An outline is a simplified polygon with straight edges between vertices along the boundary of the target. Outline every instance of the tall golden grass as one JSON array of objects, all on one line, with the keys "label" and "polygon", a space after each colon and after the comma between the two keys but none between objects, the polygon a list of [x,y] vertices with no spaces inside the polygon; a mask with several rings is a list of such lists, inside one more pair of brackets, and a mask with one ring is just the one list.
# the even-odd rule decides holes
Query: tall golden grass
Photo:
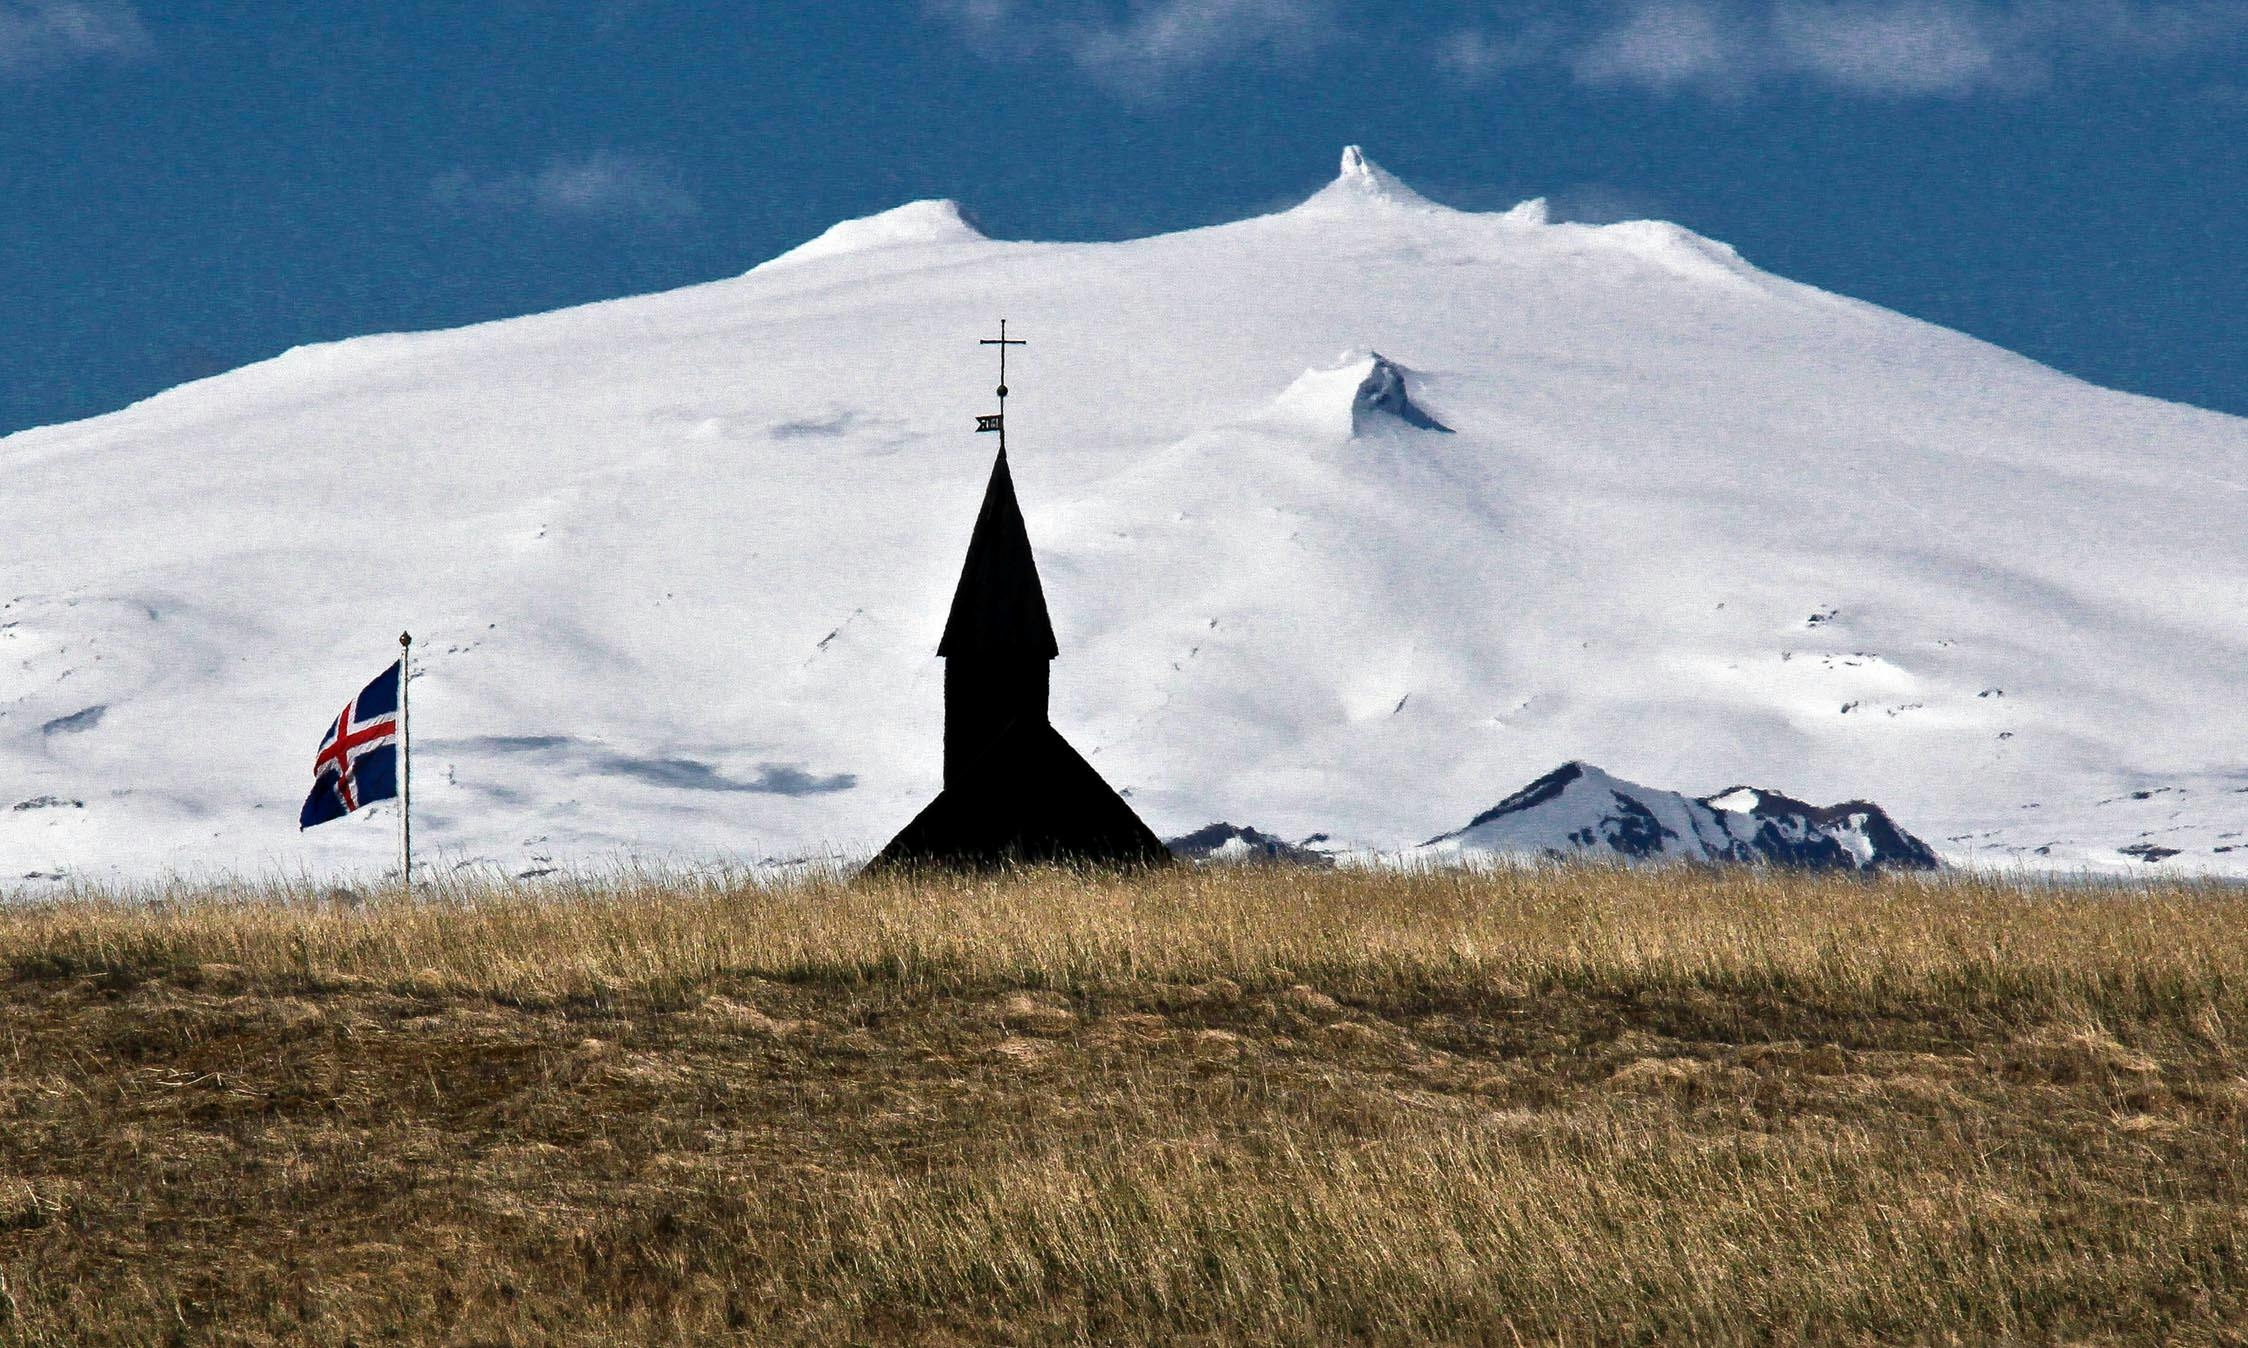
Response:
[{"label": "tall golden grass", "polygon": [[1479,874],[1187,869],[1133,878],[1057,872],[867,881],[619,872],[528,886],[448,881],[408,902],[299,883],[91,894],[0,911],[0,1342],[490,1343],[2247,1341],[2248,893],[2212,883],[2072,888],[1997,877],[1833,879],[1754,870],[1652,872],[1555,867]]}]

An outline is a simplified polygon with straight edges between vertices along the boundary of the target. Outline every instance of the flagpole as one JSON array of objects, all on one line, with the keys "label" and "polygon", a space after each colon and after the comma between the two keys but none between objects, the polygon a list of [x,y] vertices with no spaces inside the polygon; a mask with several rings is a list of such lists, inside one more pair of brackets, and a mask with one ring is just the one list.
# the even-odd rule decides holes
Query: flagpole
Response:
[{"label": "flagpole", "polygon": [[401,650],[398,696],[400,731],[399,772],[401,839],[401,876],[406,897],[412,897],[412,866],[410,790],[410,733],[409,704],[411,632],[402,632],[399,639]]}]

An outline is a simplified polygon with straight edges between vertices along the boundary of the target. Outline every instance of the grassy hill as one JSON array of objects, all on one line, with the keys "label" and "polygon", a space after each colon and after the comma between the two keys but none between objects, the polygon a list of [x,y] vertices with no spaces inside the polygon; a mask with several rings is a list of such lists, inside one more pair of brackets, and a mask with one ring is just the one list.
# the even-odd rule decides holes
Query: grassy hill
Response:
[{"label": "grassy hill", "polygon": [[1554,869],[1480,876],[1203,870],[1129,881],[1058,874],[860,886],[624,875],[533,888],[456,885],[412,905],[308,888],[113,895],[0,908],[0,1343],[1422,1343],[1989,1340],[2243,1342],[2248,1279],[2248,892],[2212,886],[2068,891],[1969,879],[1865,882],[1762,874]]}]

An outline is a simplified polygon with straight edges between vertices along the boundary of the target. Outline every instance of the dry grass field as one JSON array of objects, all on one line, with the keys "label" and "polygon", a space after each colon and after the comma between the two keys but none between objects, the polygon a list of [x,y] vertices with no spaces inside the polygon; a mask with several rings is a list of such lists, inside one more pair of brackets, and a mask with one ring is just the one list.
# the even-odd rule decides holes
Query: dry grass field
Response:
[{"label": "dry grass field", "polygon": [[2248,1342],[2248,893],[2211,886],[2066,891],[1984,880],[1823,880],[1774,874],[1551,869],[1477,876],[1187,870],[1134,881],[1056,873],[864,885],[621,875],[534,888],[455,886],[410,905],[289,888],[98,897],[0,909],[0,1344],[378,1344]]}]

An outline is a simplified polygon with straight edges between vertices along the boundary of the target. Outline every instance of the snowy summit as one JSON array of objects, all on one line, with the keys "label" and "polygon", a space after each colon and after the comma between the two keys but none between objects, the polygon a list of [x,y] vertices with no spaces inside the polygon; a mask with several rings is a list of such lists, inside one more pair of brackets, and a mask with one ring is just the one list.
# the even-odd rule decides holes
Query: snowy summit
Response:
[{"label": "snowy summit", "polygon": [[1437,213],[1448,210],[1427,199],[1368,158],[1358,145],[1345,147],[1337,179],[1289,213],[1304,216],[1372,209]]},{"label": "snowy summit", "polygon": [[1586,856],[1608,860],[1760,863],[1798,868],[1839,870],[1932,869],[1939,863],[1930,848],[1904,831],[1877,805],[1861,801],[1819,808],[1777,793],[1738,788],[1701,800],[1620,780],[1590,764],[1572,762],[1552,771],[1473,819],[1467,826],[1429,841],[1414,855],[1433,861],[1479,856],[1538,859]]},{"label": "snowy summit", "polygon": [[990,462],[970,417],[991,410],[987,334],[1002,315],[1029,344],[1010,363],[1009,452],[1070,677],[1054,683],[1052,721],[1161,836],[1244,817],[1277,835],[1400,850],[1482,810],[1556,763],[1590,763],[1727,816],[1745,779],[1809,800],[1871,800],[1952,861],[2248,874],[2248,743],[2239,727],[2239,671],[2248,665],[2248,421],[2096,388],[1970,338],[1762,272],[1726,246],[1666,222],[1552,223],[1537,203],[1495,215],[1438,207],[1352,149],[1337,179],[1292,211],[1119,244],[993,241],[949,202],[920,202],[836,228],[781,257],[714,284],[475,327],[306,347],[92,420],[0,438],[16,527],[0,543],[0,876],[385,865],[393,843],[385,806],[300,836],[295,817],[322,728],[414,630],[417,847],[437,865],[489,862],[517,871],[604,857],[866,855],[938,791],[943,670],[934,652]]}]

